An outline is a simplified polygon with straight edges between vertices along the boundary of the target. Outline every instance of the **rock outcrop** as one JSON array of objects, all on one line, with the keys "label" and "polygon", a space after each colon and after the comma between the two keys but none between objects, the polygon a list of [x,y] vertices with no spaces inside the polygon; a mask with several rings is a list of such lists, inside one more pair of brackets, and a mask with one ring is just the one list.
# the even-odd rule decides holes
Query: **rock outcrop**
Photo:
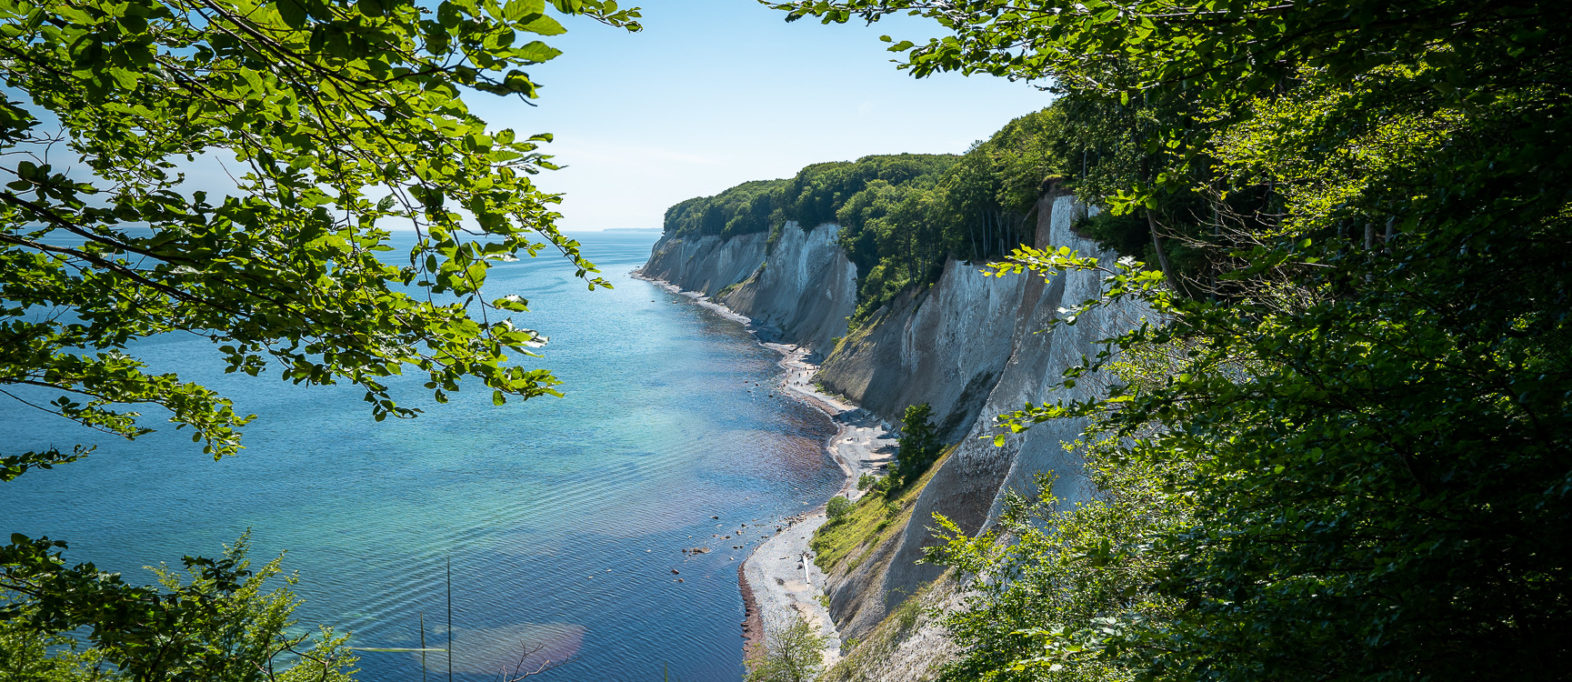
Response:
[{"label": "rock outcrop", "polygon": [[[913,511],[913,520],[926,520],[941,513],[969,533],[975,533],[997,518],[1007,490],[1035,493],[1038,474],[1055,476],[1054,493],[1065,502],[1084,500],[1091,493],[1078,456],[1064,447],[1079,438],[1085,425],[1070,419],[1046,423],[1007,437],[1002,448],[992,443],[994,417],[1020,409],[1023,404],[1091,398],[1106,386],[1097,376],[1083,377],[1072,390],[1057,389],[1063,371],[1101,350],[1100,341],[1138,324],[1150,311],[1136,304],[1099,307],[1080,315],[1073,325],[1053,324],[1063,310],[1101,295],[1102,273],[1072,271],[1046,280],[1036,276],[1004,278],[1014,285],[990,284],[998,289],[970,288],[970,298],[950,299],[946,307],[993,307],[1009,327],[1001,333],[997,324],[985,326],[993,336],[971,340],[954,347],[968,350],[987,348],[990,356],[976,357],[969,353],[948,355],[957,376],[985,376],[999,368],[977,411],[965,425],[959,445],[923,491]],[[878,624],[901,600],[941,574],[942,567],[917,563],[925,547],[935,544],[926,522],[912,522],[888,550],[891,556],[882,574],[846,575],[832,595],[832,607],[844,637],[856,637]],[[1066,247],[1111,262],[1118,256],[1070,230],[1074,219],[1085,210],[1069,196],[1045,197],[1036,235],[1037,246]],[[930,401],[957,393],[954,386],[911,395],[910,402]],[[959,330],[928,329],[923,332],[938,340]],[[924,379],[907,382],[910,388],[926,383]],[[962,311],[947,310],[954,320]],[[970,409],[963,404],[951,409]]]},{"label": "rock outcrop", "polygon": [[762,233],[742,235],[725,240],[712,236],[689,238],[664,236],[653,246],[651,258],[633,274],[673,284],[685,290],[698,292],[751,319],[753,326],[762,339],[804,346],[821,358],[845,335],[856,304],[856,269],[836,243],[839,225],[825,224],[806,230],[794,222],[787,222],[772,245]]},{"label": "rock outcrop", "polygon": [[740,282],[756,270],[764,261],[766,254],[766,234],[748,234],[726,240],[713,236],[694,238],[674,238],[664,234],[654,245],[650,259],[634,273],[647,278],[668,282],[685,290],[700,292],[707,296],[714,296],[727,286]]},{"label": "rock outcrop", "polygon": [[837,244],[838,226],[833,224],[820,225],[811,230],[803,230],[794,222],[787,222],[762,265],[735,289],[720,296],[717,300],[731,309],[750,318],[757,331],[765,338],[805,346],[818,355],[830,352],[838,338],[845,336],[856,305],[856,269]]},{"label": "rock outcrop", "polygon": [[979,265],[951,260],[937,283],[923,290],[904,294],[877,313],[823,362],[818,379],[828,389],[857,401],[864,407],[897,423],[907,405],[927,402],[932,407],[942,439],[953,442],[971,426],[1010,357],[1016,315],[1026,277],[997,278],[981,273]]}]

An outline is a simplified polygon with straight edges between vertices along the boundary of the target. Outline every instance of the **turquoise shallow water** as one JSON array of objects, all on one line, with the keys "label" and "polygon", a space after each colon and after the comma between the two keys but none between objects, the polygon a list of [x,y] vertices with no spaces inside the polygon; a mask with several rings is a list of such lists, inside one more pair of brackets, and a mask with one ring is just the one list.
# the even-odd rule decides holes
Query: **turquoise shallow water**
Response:
[{"label": "turquoise shallow water", "polygon": [[[832,431],[827,417],[771,390],[780,356],[756,344],[741,326],[625,274],[647,257],[655,232],[608,232],[577,235],[616,288],[589,292],[561,262],[548,257],[499,265],[488,288],[493,295],[516,292],[530,299],[532,310],[516,319],[552,338],[538,363],[561,377],[567,396],[491,406],[488,391],[462,391],[448,405],[434,405],[415,381],[405,382],[405,403],[428,408],[418,420],[373,422],[358,392],[349,388],[299,388],[274,379],[224,375],[209,342],[187,336],[148,340],[131,349],[156,367],[204,381],[235,399],[237,411],[257,413],[240,456],[215,463],[172,427],[131,442],[109,440],[8,400],[0,403],[0,451],[97,441],[100,449],[86,460],[0,484],[0,530],[67,539],[71,558],[142,579],[145,565],[196,553],[212,555],[250,527],[256,560],[287,550],[285,569],[300,571],[301,622],[327,622],[352,631],[358,646],[413,646],[423,612],[429,645],[440,646],[445,636],[444,565],[452,559],[455,665],[461,680],[490,680],[526,641],[574,662],[532,680],[656,680],[735,680],[742,673],[737,565],[754,542],[775,529],[772,521],[821,503],[837,490],[841,475],[820,446]],[[419,680],[421,662],[412,654],[366,653],[363,680]],[[434,653],[426,664],[445,675],[448,661]],[[711,553],[687,557],[682,547],[711,546]]]}]

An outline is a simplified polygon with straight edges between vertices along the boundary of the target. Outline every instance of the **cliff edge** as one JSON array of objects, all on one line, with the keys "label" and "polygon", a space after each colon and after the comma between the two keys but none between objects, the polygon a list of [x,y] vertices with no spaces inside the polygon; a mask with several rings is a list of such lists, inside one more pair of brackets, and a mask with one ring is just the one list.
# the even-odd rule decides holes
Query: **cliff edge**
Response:
[{"label": "cliff edge", "polygon": [[[1047,279],[1029,275],[998,278],[980,272],[981,264],[950,260],[936,284],[903,293],[850,332],[847,323],[856,306],[856,269],[836,244],[837,225],[825,224],[807,230],[788,222],[772,246],[761,233],[730,238],[661,239],[640,274],[705,294],[750,318],[768,339],[804,346],[823,358],[816,380],[827,390],[846,397],[881,418],[896,424],[908,404],[930,403],[944,439],[959,444],[920,493],[907,526],[870,551],[855,567],[835,567],[827,577],[831,612],[844,640],[865,638],[907,598],[922,591],[942,574],[942,567],[916,563],[934,541],[928,529],[934,513],[943,514],[968,532],[977,532],[997,518],[1006,490],[1033,493],[1037,474],[1054,474],[1056,495],[1068,502],[1086,499],[1090,492],[1078,457],[1064,446],[1078,439],[1084,425],[1068,420],[1044,424],[1006,438],[1003,447],[993,446],[993,417],[1019,409],[1024,403],[1090,398],[1104,386],[1092,376],[1068,391],[1055,391],[1064,370],[1100,350],[1100,341],[1137,324],[1151,312],[1134,304],[1099,307],[1080,316],[1073,325],[1053,324],[1061,310],[1100,296],[1103,276],[1094,272],[1066,272]],[[1053,193],[1038,199],[1035,246],[1065,247],[1109,261],[1118,257],[1072,230],[1073,222],[1090,211],[1067,194]]]}]

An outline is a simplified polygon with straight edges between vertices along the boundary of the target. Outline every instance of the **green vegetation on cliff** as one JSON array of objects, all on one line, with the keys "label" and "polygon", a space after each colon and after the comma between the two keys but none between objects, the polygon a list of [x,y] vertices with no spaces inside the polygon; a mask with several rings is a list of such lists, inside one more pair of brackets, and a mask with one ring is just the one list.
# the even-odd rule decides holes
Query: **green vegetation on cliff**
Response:
[{"label": "green vegetation on cliff", "polygon": [[771,227],[785,220],[780,198],[791,181],[783,179],[746,182],[709,197],[695,197],[676,204],[667,209],[664,220],[664,232],[669,235],[690,236],[716,235],[727,238],[739,235],[769,231]]},{"label": "green vegetation on cliff", "polygon": [[897,459],[891,468],[890,477],[897,487],[916,481],[924,475],[938,458],[943,448],[932,420],[932,408],[927,402],[908,406],[904,412],[898,443]]},{"label": "green vegetation on cliff", "polygon": [[1154,322],[1112,337],[1107,349],[1065,372],[1064,388],[1135,361],[1144,377],[1112,385],[1106,398],[1031,405],[1004,421],[1013,430],[1056,418],[1083,418],[1095,424],[1086,453],[1102,492],[1077,506],[1047,502],[1017,513],[1018,550],[960,538],[939,556],[975,579],[979,597],[952,621],[965,653],[949,675],[965,680],[1416,680],[1559,679],[1572,665],[1572,544],[1563,539],[1572,519],[1572,288],[1564,272],[1572,238],[1572,16],[1531,3],[1176,1],[1043,3],[1017,1],[813,0],[778,4],[790,16],[842,21],[915,13],[936,21],[944,35],[926,43],[894,42],[914,75],[948,71],[1053,79],[1067,126],[1087,147],[1065,158],[1074,190],[1108,207],[1112,216],[1085,227],[1154,263],[1098,262],[1067,250],[1019,248],[1000,272],[1089,272],[1106,278],[1101,298],[1071,303],[1061,324],[1075,324],[1076,308],[1139,302],[1155,309]]},{"label": "green vegetation on cliff", "polygon": [[869,156],[854,162],[811,164],[792,179],[747,182],[710,197],[691,198],[667,209],[664,232],[677,236],[713,235],[726,237],[781,229],[786,221],[795,221],[805,230],[831,221],[842,226],[839,241],[858,271],[858,322],[905,289],[936,281],[947,258],[975,261],[1006,256],[1015,245],[1033,240],[1032,210],[1046,182],[1068,171],[1067,157],[1083,155],[1088,145],[1077,141],[1062,109],[1053,107],[1015,119],[987,140],[976,143],[963,155],[911,155]]},{"label": "green vegetation on cliff", "polygon": [[1035,228],[1032,209],[1047,180],[1065,171],[1064,159],[1071,144],[1062,110],[1053,107],[1015,119],[987,140],[979,142],[946,170],[922,181],[901,185],[873,182],[849,198],[836,214],[842,229],[839,240],[858,271],[858,306],[855,320],[860,323],[906,288],[935,282],[948,258],[974,261],[1005,256],[1016,244],[1032,242]]},{"label": "green vegetation on cliff", "polygon": [[817,633],[812,625],[794,613],[794,620],[786,630],[766,643],[754,644],[745,662],[748,670],[744,678],[745,682],[811,682],[817,678],[823,667],[823,652],[826,639]]},{"label": "green vegetation on cliff", "polygon": [[891,476],[881,477],[871,482],[870,490],[844,511],[817,530],[810,544],[815,553],[814,561],[824,572],[848,571],[857,567],[879,547],[904,529],[911,516],[911,508],[944,459],[956,448],[952,446],[939,453],[936,465],[902,486]]},{"label": "green vegetation on cliff", "polygon": [[[1019,244],[1035,242],[1037,201],[1046,191],[1071,188],[1093,203],[1145,162],[1130,131],[1134,117],[1121,109],[1065,98],[1040,111],[1021,116],[959,156],[894,155],[866,157],[855,162],[814,164],[790,179],[746,182],[714,196],[689,199],[667,209],[665,233],[680,236],[713,235],[724,237],[778,230],[790,219],[807,229],[833,221],[841,226],[838,241],[858,271],[857,307],[852,324],[858,326],[904,291],[936,282],[948,259],[978,262],[1006,257]],[[1082,223],[1081,230],[1121,253],[1178,265],[1186,274],[1199,268],[1190,248],[1181,242],[1152,240],[1143,217],[1105,214]]]},{"label": "green vegetation on cliff", "polygon": [[693,237],[709,235],[726,237],[777,230],[787,221],[797,221],[805,230],[834,220],[836,213],[849,197],[874,181],[899,186],[923,180],[955,163],[954,155],[896,154],[868,156],[852,162],[835,162],[810,165],[790,179],[745,182],[713,196],[688,199],[669,208],[665,215],[664,230],[667,235]]}]

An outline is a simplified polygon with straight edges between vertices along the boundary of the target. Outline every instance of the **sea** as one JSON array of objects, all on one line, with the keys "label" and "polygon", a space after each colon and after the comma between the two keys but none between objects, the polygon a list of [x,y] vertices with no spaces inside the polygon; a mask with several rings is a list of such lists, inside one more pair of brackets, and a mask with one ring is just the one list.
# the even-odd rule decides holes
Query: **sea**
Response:
[{"label": "sea", "polygon": [[[126,349],[157,371],[175,371],[233,398],[238,413],[254,413],[240,455],[215,461],[153,409],[142,420],[157,431],[130,442],[94,432],[0,395],[0,453],[92,442],[99,447],[89,458],[0,483],[0,532],[66,540],[68,562],[92,562],[142,584],[152,582],[151,564],[178,566],[183,555],[214,556],[247,533],[256,565],[282,555],[284,571],[295,575],[297,632],[329,624],[363,649],[428,648],[426,652],[360,651],[360,680],[448,680],[478,682],[547,665],[533,680],[737,680],[744,674],[738,563],[786,518],[821,505],[838,489],[842,476],[822,446],[834,429],[825,415],[779,392],[779,354],[758,344],[742,325],[628,273],[646,260],[658,231],[574,233],[614,288],[590,291],[562,258],[548,255],[495,265],[486,295],[520,294],[531,304],[514,322],[550,337],[539,357],[518,359],[526,367],[550,369],[565,395],[492,405],[490,392],[472,383],[438,405],[415,375],[391,382],[402,404],[422,408],[419,418],[378,422],[353,386],[302,387],[282,381],[276,369],[258,377],[225,373],[213,341],[181,333],[139,340]],[[399,234],[394,254],[406,251],[414,235]]]}]

